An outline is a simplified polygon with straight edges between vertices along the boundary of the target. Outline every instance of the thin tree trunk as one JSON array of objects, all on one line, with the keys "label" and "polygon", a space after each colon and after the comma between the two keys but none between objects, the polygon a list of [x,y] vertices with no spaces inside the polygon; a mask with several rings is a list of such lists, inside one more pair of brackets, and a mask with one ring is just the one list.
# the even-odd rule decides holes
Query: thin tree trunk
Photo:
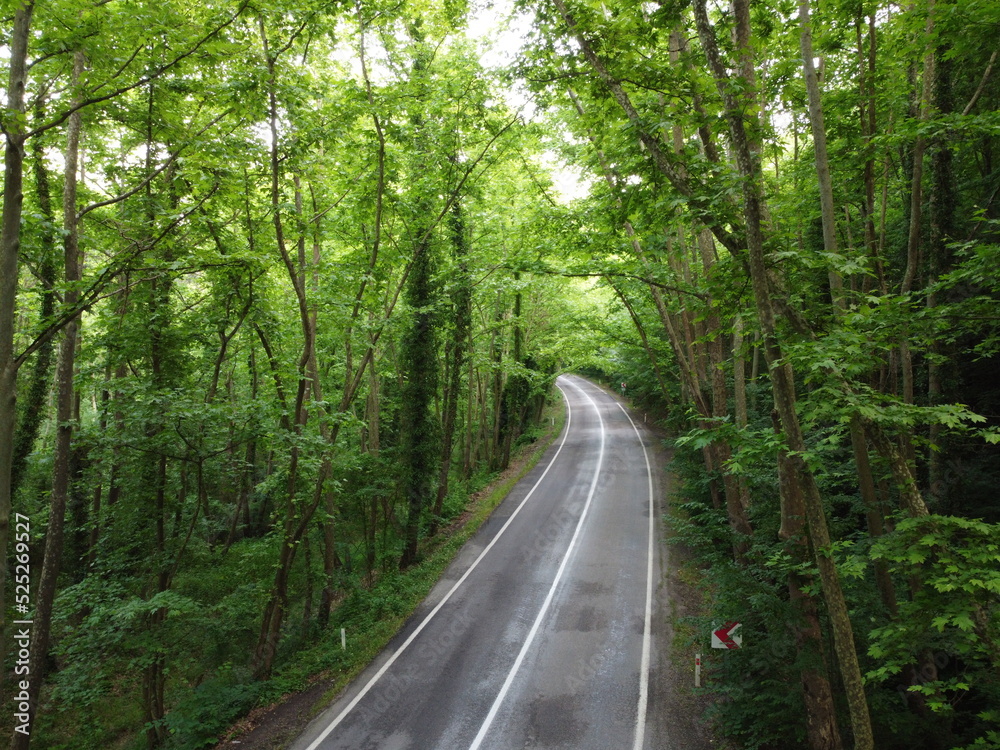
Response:
[{"label": "thin tree trunk", "polygon": [[[938,137],[933,145],[931,158],[932,182],[930,201],[930,226],[928,268],[929,281],[933,282],[952,265],[948,243],[954,235],[957,187],[954,183],[952,148],[948,138]],[[944,428],[938,422],[929,427],[929,448],[926,455],[929,495],[932,502],[941,502],[946,495],[940,446]],[[952,92],[952,62],[947,55],[948,47],[943,47],[936,52],[938,59],[934,90],[937,111],[944,117],[951,116],[955,110]],[[942,401],[943,390],[941,361],[947,361],[945,346],[936,337],[931,343],[927,366],[927,403],[933,407]],[[929,310],[938,305],[937,294],[933,289],[926,294],[925,305]]]},{"label": "thin tree trunk", "polygon": [[[729,441],[719,439],[713,443],[714,457],[722,476],[728,518],[734,533],[733,549],[735,560],[745,563],[753,531],[746,512],[749,505],[749,493],[744,482],[727,470],[726,465],[733,455]],[[714,307],[706,319],[706,328],[714,334],[708,346],[708,355],[712,393],[712,418],[719,421],[729,416],[728,395],[725,372],[723,368],[726,354],[721,321]],[[710,232],[703,230],[698,234],[698,243],[706,278],[710,273],[715,261],[713,240]]]},{"label": "thin tree trunk", "polygon": [[312,570],[312,559],[310,537],[308,534],[303,537],[302,543],[304,550],[305,586],[305,600],[303,605],[302,626],[303,632],[308,632],[312,614],[313,598],[314,578]]},{"label": "thin tree trunk", "polygon": [[[809,0],[799,0],[800,44],[803,57],[803,65],[809,105],[808,109],[813,138],[816,170],[819,188],[824,249],[829,256],[835,256],[838,252],[834,199],[827,147],[823,112],[818,79],[814,64],[812,42],[812,31]],[[838,271],[832,267],[828,273],[832,299],[837,307],[842,309],[846,306],[843,294],[843,281]]]},{"label": "thin tree trunk", "polygon": [[[498,292],[497,307],[491,332],[490,353],[492,377],[491,382],[491,404],[492,408],[489,422],[490,434],[487,448],[491,470],[500,469],[500,457],[499,452],[501,424],[502,395],[504,384],[504,377],[502,365],[503,359],[503,347],[500,337],[505,311],[505,307],[503,303],[503,292]],[[488,407],[484,401],[484,410]]]},{"label": "thin tree trunk", "polygon": [[665,377],[660,366],[658,358],[650,343],[646,330],[633,305],[621,289],[613,283],[612,288],[625,307],[636,329],[648,358],[656,376],[662,399],[669,405],[671,401]]},{"label": "thin tree trunk", "polygon": [[[906,296],[912,291],[921,263],[924,158],[927,142],[923,135],[917,135],[913,148],[906,264],[899,294]],[[934,13],[935,0],[928,0],[925,34],[928,41],[924,59],[920,98],[917,104],[917,120],[924,124],[930,116],[935,73],[935,55],[933,47]],[[914,404],[915,391],[913,355],[905,335],[900,341],[899,348],[902,385],[902,399],[905,404]],[[907,431],[900,436],[904,454],[908,463],[915,464],[915,452],[912,433]]]},{"label": "thin tree trunk", "polygon": [[744,340],[744,321],[742,315],[737,315],[734,321],[733,350],[732,354],[734,375],[734,416],[736,426],[740,429],[746,429],[749,421],[748,410],[746,378],[746,358],[743,352]]},{"label": "thin tree trunk", "polygon": [[904,508],[911,517],[919,517],[928,515],[928,509],[913,474],[912,465],[905,455],[895,442],[888,438],[878,424],[873,422],[863,421],[866,434],[878,453],[888,462]]},{"label": "thin tree trunk", "polygon": [[[877,39],[877,33],[874,14],[868,18],[868,46],[866,54],[862,29],[864,20],[860,3],[856,21],[856,29],[859,75],[859,92],[861,96],[860,119],[861,135],[865,145],[865,157],[863,177],[864,183],[864,199],[861,204],[861,216],[864,226],[865,247],[869,256],[873,261],[878,290],[885,295],[888,291],[884,266],[876,233],[875,222],[875,154],[870,140],[876,135],[875,62]],[[867,292],[867,278],[861,291]]]},{"label": "thin tree trunk", "polygon": [[[519,416],[525,394],[526,384],[524,377],[518,372],[508,374],[501,396],[502,400],[499,432],[501,443],[500,450],[501,456],[499,468],[506,469],[509,464],[513,440],[519,428]],[[514,300],[513,317],[513,346],[512,359],[516,367],[522,365],[522,343],[523,339],[521,314],[522,306],[522,295],[519,284]],[[515,285],[520,281],[520,274],[516,271],[514,275]]]},{"label": "thin tree trunk", "polygon": [[[170,325],[169,312],[170,297],[173,278],[154,277],[150,283],[149,300],[149,352],[152,387],[158,395],[166,393],[175,375],[169,363],[170,352],[167,347],[165,334]],[[166,454],[153,452],[148,457],[154,462],[147,486],[152,487],[154,514],[154,553],[152,557],[155,574],[155,593],[165,593],[171,586],[171,567],[168,561],[166,503],[169,460]],[[151,660],[143,675],[143,690],[147,748],[151,750],[162,745],[167,737],[162,721],[166,714],[164,694],[166,677],[165,670],[166,658],[163,650],[154,645]],[[155,89],[151,83],[148,90],[148,101],[146,139],[146,174],[153,175]],[[166,609],[161,607],[146,617],[146,628],[154,641],[167,615]],[[151,182],[146,183],[146,227],[151,232],[156,221]],[[157,416],[150,421],[147,431],[148,437],[153,440],[164,431],[164,422]],[[169,264],[173,259],[169,246],[162,259]],[[177,503],[177,513],[181,513],[181,504]],[[175,529],[179,529],[179,523],[175,523]],[[199,513],[197,504],[194,513]]]},{"label": "thin tree trunk", "polygon": [[[98,544],[100,539],[102,503],[104,491],[103,472],[99,468],[98,477],[93,492],[91,504],[91,518],[89,534],[87,545],[87,565],[88,573],[96,561]],[[103,435],[107,429],[107,411],[110,400],[110,392],[106,384],[110,381],[111,372],[109,364],[105,372],[105,386],[101,392],[101,407],[100,430]],[[102,457],[99,461],[101,465],[106,459]]]},{"label": "thin tree trunk", "polygon": [[338,565],[338,558],[336,550],[336,495],[332,487],[325,486],[333,471],[332,463],[329,457],[325,457],[322,464],[315,491],[318,495],[322,495],[322,501],[318,498],[313,500],[316,505],[322,503],[325,513],[322,523],[323,547],[323,586],[321,594],[318,619],[321,629],[328,625],[335,597],[335,578]]},{"label": "thin tree trunk", "polygon": [[[850,428],[852,443],[852,448],[859,477],[859,485],[865,508],[870,537],[876,539],[884,534],[884,512],[877,491],[871,467],[866,437],[862,420],[856,415],[851,418]],[[883,559],[874,562],[875,582],[883,603],[890,615],[895,617],[898,610],[894,587],[887,564]]]},{"label": "thin tree trunk", "polygon": [[[276,245],[294,290],[304,341],[297,368],[298,382],[293,412],[292,431],[296,436],[301,434],[308,420],[307,400],[312,390],[308,369],[314,357],[314,339],[305,287],[304,234],[298,232],[299,264],[290,255],[286,244],[281,203],[276,62],[283,49],[272,55],[262,16],[258,21],[263,53],[267,64],[270,143],[270,194]],[[260,633],[254,655],[254,674],[260,678],[269,677],[277,650],[280,631],[288,601],[288,582],[294,560],[297,539],[292,538],[296,527],[295,497],[298,487],[299,448],[296,441],[291,447],[282,523],[283,544],[269,599],[264,609]],[[296,191],[300,206],[302,193]]]},{"label": "thin tree trunk", "polygon": [[475,368],[473,345],[474,341],[471,326],[468,336],[468,354],[467,391],[465,445],[464,450],[462,478],[467,479],[471,476],[473,463],[475,437],[479,429],[474,430],[479,391],[478,375]]}]

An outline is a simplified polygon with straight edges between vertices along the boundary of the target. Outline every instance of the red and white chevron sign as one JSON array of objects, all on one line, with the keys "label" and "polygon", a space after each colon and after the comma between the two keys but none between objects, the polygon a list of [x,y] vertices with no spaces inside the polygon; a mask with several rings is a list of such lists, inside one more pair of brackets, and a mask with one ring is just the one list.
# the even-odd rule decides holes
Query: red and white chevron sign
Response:
[{"label": "red and white chevron sign", "polygon": [[712,647],[719,649],[736,649],[741,647],[742,643],[742,636],[735,632],[741,627],[741,623],[737,621],[730,621],[719,627],[714,627],[712,634]]}]

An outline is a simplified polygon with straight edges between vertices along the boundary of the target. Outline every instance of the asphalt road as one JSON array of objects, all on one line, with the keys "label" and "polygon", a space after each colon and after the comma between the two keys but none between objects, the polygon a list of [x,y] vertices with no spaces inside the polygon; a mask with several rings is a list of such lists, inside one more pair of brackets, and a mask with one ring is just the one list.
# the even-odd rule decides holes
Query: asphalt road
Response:
[{"label": "asphalt road", "polygon": [[292,750],[510,750],[514,748],[572,748],[576,750],[622,750],[661,747],[661,724],[648,709],[649,677],[658,649],[656,629],[650,629],[655,585],[660,575],[655,500],[659,490],[650,437],[611,396],[580,377],[562,375],[558,382],[569,411],[566,428],[532,472],[520,482],[461,552],[434,590],[388,647],[292,745]]}]

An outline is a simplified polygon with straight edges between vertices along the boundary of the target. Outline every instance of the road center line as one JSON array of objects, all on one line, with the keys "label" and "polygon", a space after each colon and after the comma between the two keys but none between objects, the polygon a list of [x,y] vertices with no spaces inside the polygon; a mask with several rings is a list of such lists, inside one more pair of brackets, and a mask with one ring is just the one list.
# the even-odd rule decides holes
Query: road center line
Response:
[{"label": "road center line", "polygon": [[[501,537],[540,485],[562,451],[569,434],[572,418],[572,406],[563,393],[567,409],[567,421],[558,448],[541,475],[521,502],[493,538],[481,552],[465,572],[390,658],[386,662],[351,701],[305,750],[317,750],[321,744],[368,693],[406,650],[464,582]],[[602,457],[603,455],[603,421],[602,423]]]},{"label": "road center line", "polygon": [[648,702],[649,671],[651,655],[651,631],[655,546],[655,506],[652,470],[645,443],[635,423],[620,402],[616,402],[631,424],[638,438],[643,451],[648,479],[648,503],[649,511],[648,550],[645,616],[640,678],[640,693],[637,713],[635,737],[633,750],[643,750]]},{"label": "road center line", "polygon": [[505,698],[552,602],[557,588],[568,565],[569,560],[580,536],[583,525],[594,496],[602,467],[605,449],[605,426],[596,403],[583,389],[567,380],[569,385],[581,393],[589,402],[594,409],[600,423],[600,450],[597,465],[583,510],[565,554],[548,593],[512,667],[486,718],[472,744],[469,750],[478,750],[484,740],[501,704]]}]

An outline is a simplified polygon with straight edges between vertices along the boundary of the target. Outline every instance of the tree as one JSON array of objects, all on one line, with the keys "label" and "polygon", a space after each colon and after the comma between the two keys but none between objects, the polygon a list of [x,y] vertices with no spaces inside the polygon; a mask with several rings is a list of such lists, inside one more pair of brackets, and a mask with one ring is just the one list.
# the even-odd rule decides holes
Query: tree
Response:
[{"label": "tree", "polygon": [[23,205],[23,169],[26,134],[25,88],[26,84],[28,47],[34,2],[26,2],[16,8],[11,38],[11,52],[4,123],[5,148],[4,153],[4,184],[2,218],[2,235],[0,239],[0,269],[3,279],[0,289],[0,397],[0,557],[0,633],[6,629],[6,596],[7,546],[9,537],[11,506],[11,481],[16,413],[16,380],[19,363],[15,355],[14,341],[21,217]]}]

